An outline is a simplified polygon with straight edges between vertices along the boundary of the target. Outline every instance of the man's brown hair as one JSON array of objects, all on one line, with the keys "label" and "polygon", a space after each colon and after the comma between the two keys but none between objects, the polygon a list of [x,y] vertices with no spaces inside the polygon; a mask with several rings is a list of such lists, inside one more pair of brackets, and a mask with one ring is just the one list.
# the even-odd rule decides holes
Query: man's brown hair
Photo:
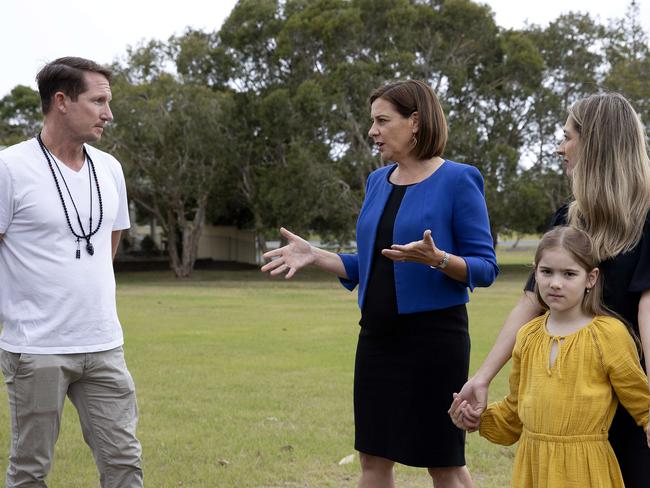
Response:
[{"label": "man's brown hair", "polygon": [[55,93],[60,91],[69,97],[75,102],[79,95],[88,89],[84,79],[84,72],[95,72],[105,76],[109,82],[111,77],[111,72],[108,68],[90,60],[78,57],[61,57],[45,65],[39,72],[36,77],[40,96],[43,114],[47,114],[51,107],[52,99]]}]

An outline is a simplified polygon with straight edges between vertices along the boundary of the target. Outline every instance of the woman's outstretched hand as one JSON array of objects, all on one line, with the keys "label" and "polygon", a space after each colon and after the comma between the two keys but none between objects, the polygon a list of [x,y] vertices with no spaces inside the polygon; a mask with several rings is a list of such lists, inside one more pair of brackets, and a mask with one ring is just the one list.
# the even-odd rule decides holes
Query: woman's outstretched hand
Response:
[{"label": "woman's outstretched hand", "polygon": [[299,270],[315,261],[315,255],[312,246],[305,240],[284,228],[280,228],[281,235],[287,240],[288,244],[280,248],[267,252],[262,256],[266,259],[273,259],[268,263],[261,267],[261,272],[270,272],[270,275],[275,276],[279,274],[286,273],[285,278],[290,279]]},{"label": "woman's outstretched hand", "polygon": [[420,263],[428,265],[435,265],[439,264],[441,251],[437,249],[431,235],[431,230],[425,230],[422,240],[414,241],[404,245],[393,244],[390,249],[383,249],[381,254],[394,261],[405,262],[407,261]]}]

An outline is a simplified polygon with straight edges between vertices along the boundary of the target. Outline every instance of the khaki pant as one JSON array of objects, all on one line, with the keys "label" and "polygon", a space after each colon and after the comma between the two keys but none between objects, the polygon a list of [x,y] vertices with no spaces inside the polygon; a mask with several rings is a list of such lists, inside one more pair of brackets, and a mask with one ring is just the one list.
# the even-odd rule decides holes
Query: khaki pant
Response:
[{"label": "khaki pant", "polygon": [[0,351],[0,362],[8,392],[12,432],[11,448],[6,480],[6,488],[46,488],[45,479],[51,468],[55,444],[58,437],[62,412],[66,395],[70,398],[78,412],[85,441],[90,446],[99,471],[102,488],[141,488],[143,484],[140,464],[141,446],[135,435],[137,419],[137,409],[134,384],[125,362],[122,346],[112,350],[93,353],[46,355]]}]

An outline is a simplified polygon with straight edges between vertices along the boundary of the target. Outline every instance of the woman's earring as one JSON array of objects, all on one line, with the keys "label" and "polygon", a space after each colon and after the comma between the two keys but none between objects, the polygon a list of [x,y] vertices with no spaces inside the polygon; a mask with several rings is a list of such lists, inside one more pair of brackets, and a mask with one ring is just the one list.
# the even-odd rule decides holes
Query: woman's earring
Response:
[{"label": "woman's earring", "polygon": [[591,292],[591,288],[586,288],[585,291],[586,294],[589,294]]},{"label": "woman's earring", "polygon": [[415,148],[417,145],[418,141],[414,134],[413,133],[412,138],[410,143],[412,148]]}]

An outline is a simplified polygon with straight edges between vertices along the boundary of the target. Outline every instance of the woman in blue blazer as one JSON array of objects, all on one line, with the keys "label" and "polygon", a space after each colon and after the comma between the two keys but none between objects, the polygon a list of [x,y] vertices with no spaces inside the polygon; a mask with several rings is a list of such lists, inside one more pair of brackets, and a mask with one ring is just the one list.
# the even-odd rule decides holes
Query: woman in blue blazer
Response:
[{"label": "woman in blue blazer", "polygon": [[313,247],[306,241],[283,228],[281,232],[288,242],[286,246],[265,254],[264,258],[275,258],[261,269],[274,275],[285,273],[288,279],[304,266],[313,265],[337,275],[345,287],[352,290],[359,284],[358,300],[361,311],[360,332],[355,365],[354,403],[355,419],[355,447],[360,453],[362,472],[359,487],[393,487],[393,463],[429,468],[435,487],[473,486],[464,458],[464,433],[455,427],[446,413],[453,393],[462,387],[468,376],[470,346],[467,315],[468,288],[491,285],[498,272],[484,196],[482,178],[476,167],[441,159],[447,138],[447,125],[440,103],[431,88],[424,82],[408,80],[387,85],[374,91],[370,98],[372,125],[369,132],[383,160],[395,162],[373,172],[368,176],[365,199],[357,223],[357,254],[337,254]]}]

